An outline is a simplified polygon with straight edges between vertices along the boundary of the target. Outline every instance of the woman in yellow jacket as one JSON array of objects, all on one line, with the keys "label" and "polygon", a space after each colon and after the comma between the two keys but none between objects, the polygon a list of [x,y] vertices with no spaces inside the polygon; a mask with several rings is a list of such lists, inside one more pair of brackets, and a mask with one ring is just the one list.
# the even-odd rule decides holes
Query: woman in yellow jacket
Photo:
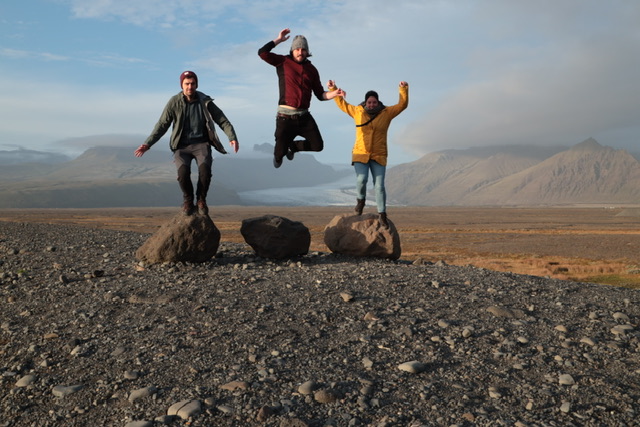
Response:
[{"label": "woman in yellow jacket", "polygon": [[[408,105],[408,82],[402,81],[399,85],[399,100],[397,104],[392,106],[386,106],[379,101],[378,94],[374,91],[368,91],[363,102],[358,105],[351,105],[341,96],[336,96],[334,99],[339,108],[353,118],[356,126],[356,138],[352,153],[352,164],[355,168],[356,179],[357,203],[355,209],[356,215],[361,215],[365,206],[367,178],[370,170],[373,178],[377,207],[382,225],[388,227],[386,208],[386,195],[384,182],[388,155],[387,146],[387,132],[392,119],[401,113]],[[328,87],[332,90],[336,90],[335,81],[329,80]],[[346,97],[346,92],[342,92]]]}]

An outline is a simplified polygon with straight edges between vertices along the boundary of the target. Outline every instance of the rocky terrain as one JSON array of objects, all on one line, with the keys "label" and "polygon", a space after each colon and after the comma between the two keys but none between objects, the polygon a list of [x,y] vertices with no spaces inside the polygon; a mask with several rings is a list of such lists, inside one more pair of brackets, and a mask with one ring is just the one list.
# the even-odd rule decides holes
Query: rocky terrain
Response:
[{"label": "rocky terrain", "polygon": [[140,265],[133,255],[149,234],[65,225],[2,222],[0,230],[0,426],[305,426],[563,426],[640,425],[640,294],[634,290],[570,282],[435,263],[362,259],[317,252],[283,262],[258,258],[246,244],[223,242],[214,260],[199,264]]}]

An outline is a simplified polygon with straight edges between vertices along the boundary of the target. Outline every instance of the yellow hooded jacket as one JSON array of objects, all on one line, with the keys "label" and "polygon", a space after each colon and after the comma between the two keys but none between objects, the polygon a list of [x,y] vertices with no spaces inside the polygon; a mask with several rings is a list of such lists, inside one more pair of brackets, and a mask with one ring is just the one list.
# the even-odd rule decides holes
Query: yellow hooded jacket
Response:
[{"label": "yellow hooded jacket", "polygon": [[[372,159],[381,165],[386,167],[387,161],[387,132],[392,119],[401,113],[408,105],[408,86],[403,87],[399,85],[399,100],[397,104],[392,106],[387,106],[370,122],[363,126],[356,127],[356,138],[352,153],[352,162],[358,162],[367,163]],[[350,105],[343,97],[339,96],[334,98],[338,107],[353,118],[356,125],[363,124],[370,120],[370,116],[362,105]],[[335,90],[335,87],[328,90]]]}]

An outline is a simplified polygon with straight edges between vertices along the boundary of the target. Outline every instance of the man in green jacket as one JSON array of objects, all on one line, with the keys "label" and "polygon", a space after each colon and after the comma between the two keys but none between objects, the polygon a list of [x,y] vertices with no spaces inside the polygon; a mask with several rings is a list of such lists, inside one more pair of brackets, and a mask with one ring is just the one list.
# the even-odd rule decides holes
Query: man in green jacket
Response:
[{"label": "man in green jacket", "polygon": [[170,141],[170,147],[174,155],[174,159],[177,169],[177,179],[183,194],[183,212],[187,215],[191,215],[194,211],[194,189],[191,180],[191,162],[195,159],[198,166],[198,180],[195,194],[198,213],[204,215],[208,214],[206,199],[212,176],[211,170],[213,161],[203,105],[206,106],[214,121],[224,132],[228,138],[233,151],[237,153],[239,146],[234,128],[222,111],[212,102],[212,98],[196,90],[198,86],[198,77],[193,71],[184,71],[180,76],[181,92],[171,98],[166,105],[162,114],[151,134],[142,145],[135,150],[134,155],[139,158],[168,131],[169,127],[173,125]]}]

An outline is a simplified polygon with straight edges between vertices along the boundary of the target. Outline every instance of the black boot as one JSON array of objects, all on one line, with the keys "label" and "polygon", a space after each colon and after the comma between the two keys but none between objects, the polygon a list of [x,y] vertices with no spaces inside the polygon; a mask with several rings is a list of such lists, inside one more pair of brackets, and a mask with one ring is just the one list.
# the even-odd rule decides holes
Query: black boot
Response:
[{"label": "black boot", "polygon": [[357,203],[354,209],[357,215],[362,215],[365,204],[365,199],[357,199]]},{"label": "black boot", "polygon": [[384,228],[389,228],[389,225],[386,212],[382,212],[380,213],[379,214],[379,219]]},{"label": "black boot", "polygon": [[199,198],[197,201],[196,206],[200,215],[208,215],[209,210],[205,200],[204,198]]},{"label": "black boot", "polygon": [[193,214],[195,209],[193,198],[194,197],[184,197],[183,200],[182,212],[187,216],[189,216]]}]

